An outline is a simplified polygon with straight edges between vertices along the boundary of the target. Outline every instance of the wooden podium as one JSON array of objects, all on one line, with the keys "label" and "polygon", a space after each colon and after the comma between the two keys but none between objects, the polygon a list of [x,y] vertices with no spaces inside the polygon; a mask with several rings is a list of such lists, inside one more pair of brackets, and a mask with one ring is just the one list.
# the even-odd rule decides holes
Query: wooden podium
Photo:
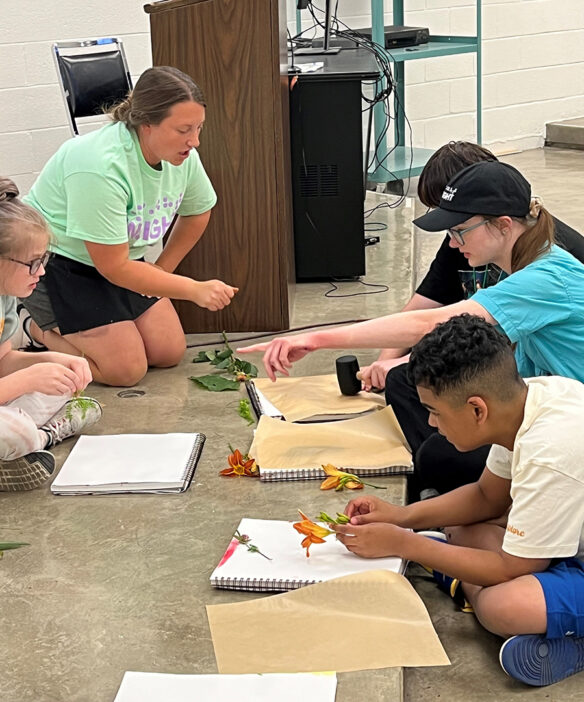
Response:
[{"label": "wooden podium", "polygon": [[207,104],[206,119],[199,150],[205,168],[217,192],[218,200],[203,238],[178,268],[176,272],[198,279],[218,278],[241,289],[224,311],[213,313],[187,302],[178,301],[176,305],[185,333],[229,331],[277,331],[289,327],[294,281],[289,121],[289,94],[287,69],[285,0],[165,0],[146,5],[144,10],[150,14],[153,65],[172,65],[190,75],[203,89]]}]

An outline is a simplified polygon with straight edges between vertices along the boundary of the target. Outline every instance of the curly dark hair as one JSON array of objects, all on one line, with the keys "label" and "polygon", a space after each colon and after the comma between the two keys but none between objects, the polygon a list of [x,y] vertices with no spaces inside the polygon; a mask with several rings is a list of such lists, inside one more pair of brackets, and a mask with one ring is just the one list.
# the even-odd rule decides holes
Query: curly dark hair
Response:
[{"label": "curly dark hair", "polygon": [[408,374],[413,384],[430,389],[437,397],[446,394],[456,402],[463,403],[472,395],[495,398],[503,402],[512,399],[523,386],[523,381],[519,375],[510,341],[493,326],[478,316],[463,314],[452,318],[438,325],[414,346],[408,364]]}]

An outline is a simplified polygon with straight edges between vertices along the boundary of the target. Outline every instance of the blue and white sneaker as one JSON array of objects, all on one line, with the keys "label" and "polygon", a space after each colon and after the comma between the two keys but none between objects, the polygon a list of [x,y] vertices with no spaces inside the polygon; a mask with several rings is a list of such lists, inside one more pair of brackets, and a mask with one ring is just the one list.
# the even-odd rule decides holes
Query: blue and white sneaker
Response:
[{"label": "blue and white sneaker", "polygon": [[520,635],[509,638],[502,646],[500,652],[500,663],[504,671],[511,677],[528,685],[535,686],[546,686],[560,681],[572,675],[584,670],[584,637],[576,637],[548,638],[542,635]]}]

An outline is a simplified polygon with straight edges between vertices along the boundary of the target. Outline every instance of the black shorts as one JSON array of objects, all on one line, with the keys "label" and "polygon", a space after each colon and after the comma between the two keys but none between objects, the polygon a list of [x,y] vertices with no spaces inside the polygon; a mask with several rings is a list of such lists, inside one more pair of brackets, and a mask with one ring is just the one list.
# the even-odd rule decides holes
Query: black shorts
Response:
[{"label": "black shorts", "polygon": [[134,321],[161,298],[155,297],[147,297],[108,282],[93,266],[80,263],[60,255],[54,255],[48,263],[45,275],[30,296],[21,300],[37,325],[44,331],[58,327],[62,335],[71,334],[122,321]]}]

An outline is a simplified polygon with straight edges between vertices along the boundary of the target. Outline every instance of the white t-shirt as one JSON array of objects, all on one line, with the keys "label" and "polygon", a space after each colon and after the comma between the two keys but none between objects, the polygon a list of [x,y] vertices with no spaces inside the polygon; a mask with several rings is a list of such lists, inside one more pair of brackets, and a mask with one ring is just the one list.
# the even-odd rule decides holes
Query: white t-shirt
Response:
[{"label": "white t-shirt", "polygon": [[513,452],[494,444],[487,459],[487,468],[498,477],[511,480],[511,495],[513,502],[503,543],[503,550],[511,555],[528,558],[549,558],[584,557],[584,384],[574,380],[556,376],[527,378],[528,390],[523,421],[516,436]]}]

